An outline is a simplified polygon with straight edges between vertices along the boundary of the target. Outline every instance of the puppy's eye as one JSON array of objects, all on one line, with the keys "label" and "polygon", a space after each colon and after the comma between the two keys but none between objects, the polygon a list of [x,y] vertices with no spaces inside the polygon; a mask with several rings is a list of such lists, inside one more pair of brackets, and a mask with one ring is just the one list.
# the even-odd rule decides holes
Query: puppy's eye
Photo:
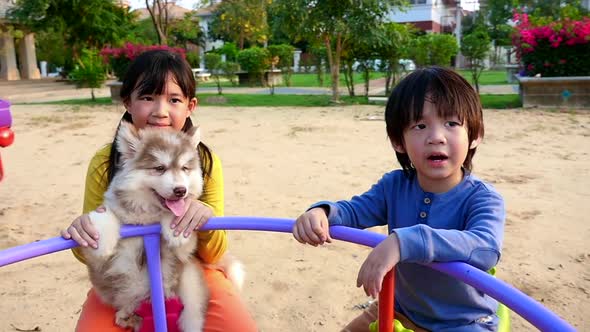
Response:
[{"label": "puppy's eye", "polygon": [[191,169],[187,166],[185,166],[181,169],[185,172],[189,172]]},{"label": "puppy's eye", "polygon": [[154,171],[155,170],[159,172],[163,172],[165,171],[165,167],[163,165],[159,165],[161,166],[154,167]]}]

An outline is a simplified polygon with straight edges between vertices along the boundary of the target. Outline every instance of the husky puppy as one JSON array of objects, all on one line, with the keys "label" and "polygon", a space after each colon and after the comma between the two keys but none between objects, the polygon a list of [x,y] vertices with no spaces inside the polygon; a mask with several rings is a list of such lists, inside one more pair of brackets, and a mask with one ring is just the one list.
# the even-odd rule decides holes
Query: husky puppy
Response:
[{"label": "husky puppy", "polygon": [[91,282],[102,301],[116,309],[116,324],[122,327],[130,327],[137,331],[141,326],[141,318],[134,313],[141,303],[150,297],[150,287],[143,245],[143,238],[139,237],[120,239],[120,226],[124,224],[143,225],[158,223],[162,224],[161,259],[165,298],[178,296],[185,306],[177,324],[185,332],[202,331],[208,300],[208,292],[202,271],[194,261],[193,253],[196,249],[197,236],[193,235],[187,238],[182,235],[174,236],[170,224],[175,217],[183,214],[187,200],[201,196],[203,184],[202,172],[197,147],[200,140],[200,129],[194,126],[186,133],[169,130],[148,128],[140,130],[122,121],[115,141],[121,154],[121,164],[104,196],[105,213],[90,212],[90,218],[99,233],[98,248],[83,248]]}]

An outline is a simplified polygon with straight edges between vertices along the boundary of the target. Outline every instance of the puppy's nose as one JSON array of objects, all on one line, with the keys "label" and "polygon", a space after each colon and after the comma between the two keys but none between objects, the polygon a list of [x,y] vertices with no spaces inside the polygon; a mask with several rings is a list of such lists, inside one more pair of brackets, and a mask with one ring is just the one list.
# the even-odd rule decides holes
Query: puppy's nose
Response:
[{"label": "puppy's nose", "polygon": [[187,189],[184,187],[177,187],[173,189],[174,195],[177,197],[184,197],[185,193],[186,195]]}]

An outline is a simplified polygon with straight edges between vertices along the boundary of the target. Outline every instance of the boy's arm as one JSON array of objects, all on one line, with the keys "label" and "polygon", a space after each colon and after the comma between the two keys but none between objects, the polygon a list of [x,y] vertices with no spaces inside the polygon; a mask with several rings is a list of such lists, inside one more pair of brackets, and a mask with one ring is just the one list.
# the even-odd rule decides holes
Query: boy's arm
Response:
[{"label": "boy's arm", "polygon": [[402,228],[395,229],[400,245],[401,262],[427,263],[436,262],[461,261],[486,271],[496,265],[500,257],[501,247],[503,237],[505,214],[505,208],[503,199],[497,192],[485,189],[470,199],[468,210],[465,230],[435,229],[423,224]]},{"label": "boy's arm", "polygon": [[311,206],[310,209],[317,207],[322,207],[326,211],[330,225],[341,225],[356,228],[365,228],[387,224],[387,196],[391,194],[395,179],[392,173],[386,174],[366,192],[361,195],[352,197],[350,201],[340,201],[336,202],[322,201]]},{"label": "boy's arm", "polygon": [[[214,216],[220,217],[224,216],[224,182],[222,168],[220,160],[215,154],[212,154],[212,163],[211,176],[205,178],[203,192],[199,200],[212,209]],[[207,263],[216,263],[226,251],[228,244],[226,230],[215,230],[213,231],[197,231],[198,240],[197,251],[199,257]]]}]

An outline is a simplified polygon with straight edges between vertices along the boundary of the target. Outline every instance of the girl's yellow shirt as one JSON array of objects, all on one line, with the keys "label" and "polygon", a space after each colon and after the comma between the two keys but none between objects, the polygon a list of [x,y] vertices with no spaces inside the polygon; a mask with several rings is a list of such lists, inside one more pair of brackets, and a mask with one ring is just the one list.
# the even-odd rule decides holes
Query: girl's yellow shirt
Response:
[{"label": "girl's yellow shirt", "polygon": [[[89,165],[86,178],[83,211],[84,214],[94,210],[103,203],[103,196],[108,186],[106,172],[110,155],[111,145],[110,143],[99,150],[92,159]],[[222,169],[220,160],[216,155],[212,153],[212,159],[211,176],[204,176],[204,186],[202,194],[199,201],[211,208],[215,216],[224,216],[224,186]],[[198,231],[197,256],[207,263],[214,263],[218,261],[227,249],[227,235],[225,230],[216,230],[214,231]],[[82,262],[86,261],[77,247],[73,251],[76,258]]]}]

